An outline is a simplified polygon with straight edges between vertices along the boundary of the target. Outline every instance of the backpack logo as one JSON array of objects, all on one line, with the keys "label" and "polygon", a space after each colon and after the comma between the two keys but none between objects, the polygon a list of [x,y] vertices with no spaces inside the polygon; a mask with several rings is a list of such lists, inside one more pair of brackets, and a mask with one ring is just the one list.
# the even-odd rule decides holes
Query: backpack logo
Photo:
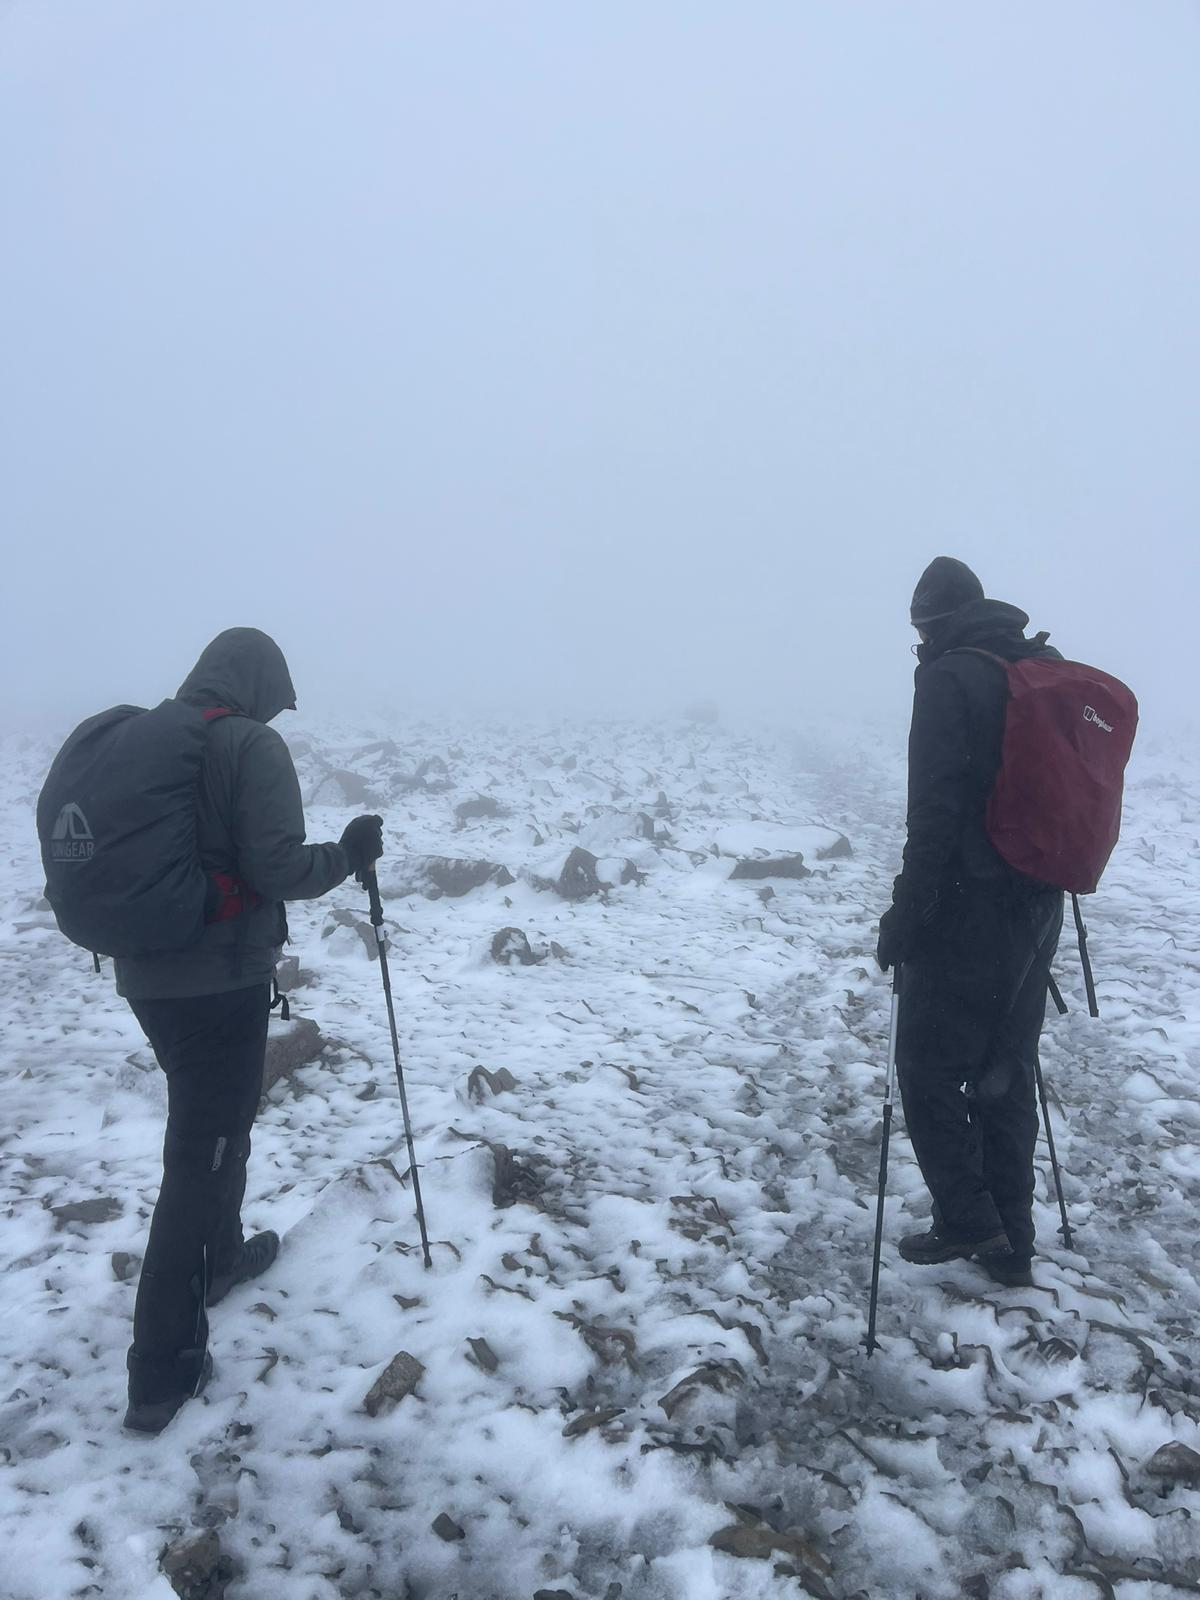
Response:
[{"label": "backpack logo", "polygon": [[1093,724],[1103,731],[1111,734],[1114,730],[1112,725],[1103,720],[1099,713],[1092,706],[1086,705],[1083,714],[1085,721]]},{"label": "backpack logo", "polygon": [[80,807],[75,802],[69,802],[61,810],[52,829],[50,848],[50,856],[52,860],[61,862],[90,860],[94,854],[95,842],[90,826]]}]

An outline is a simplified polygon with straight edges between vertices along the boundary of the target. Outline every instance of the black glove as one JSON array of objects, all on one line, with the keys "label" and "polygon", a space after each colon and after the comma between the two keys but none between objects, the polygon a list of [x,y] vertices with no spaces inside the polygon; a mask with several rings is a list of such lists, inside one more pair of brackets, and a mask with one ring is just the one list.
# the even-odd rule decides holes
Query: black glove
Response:
[{"label": "black glove", "polygon": [[902,965],[914,956],[935,913],[937,904],[936,898],[921,904],[904,891],[901,880],[897,880],[895,900],[880,919],[876,961],[884,972]]},{"label": "black glove", "polygon": [[365,874],[383,854],[383,820],[381,816],[368,814],[354,818],[345,829],[339,842],[349,859],[351,870],[358,882],[362,883]]}]

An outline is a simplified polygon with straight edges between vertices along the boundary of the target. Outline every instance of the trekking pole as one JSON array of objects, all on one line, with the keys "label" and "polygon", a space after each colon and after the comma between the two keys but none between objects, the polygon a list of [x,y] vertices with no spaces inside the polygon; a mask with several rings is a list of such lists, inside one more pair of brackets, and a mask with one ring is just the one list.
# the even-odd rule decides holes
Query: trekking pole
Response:
[{"label": "trekking pole", "polygon": [[384,917],[376,871],[373,867],[364,872],[362,881],[370,900],[370,920],[375,930],[382,982],[384,991],[411,1173],[413,1181],[416,1215],[419,1227],[425,1268],[430,1268],[432,1263],[422,1199],[409,1109],[399,1047],[383,923]]},{"label": "trekking pole", "polygon": [[1099,1018],[1099,1012],[1092,968],[1088,951],[1088,937],[1077,894],[1072,894],[1071,898],[1081,960],[1084,974],[1089,1013],[1092,1018]]},{"label": "trekking pole", "polygon": [[1060,1172],[1052,1130],[1044,1080],[1039,1061],[1035,1054],[1035,1068],[1037,1089],[1040,1102],[1061,1219],[1060,1231],[1067,1249],[1074,1249],[1073,1238],[1066,1210]]},{"label": "trekking pole", "polygon": [[900,968],[896,966],[893,976],[890,1025],[885,1090],[872,1271],[866,1349],[869,1358],[879,1346],[875,1337],[890,1134],[893,1111],[893,1091],[895,1078],[899,1005]]}]

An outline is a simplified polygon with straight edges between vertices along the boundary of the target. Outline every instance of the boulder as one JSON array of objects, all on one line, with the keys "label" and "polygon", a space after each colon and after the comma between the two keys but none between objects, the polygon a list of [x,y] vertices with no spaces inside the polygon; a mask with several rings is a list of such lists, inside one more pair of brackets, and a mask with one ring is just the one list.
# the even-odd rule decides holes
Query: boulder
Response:
[{"label": "boulder", "polygon": [[760,880],[770,878],[780,878],[798,880],[811,876],[811,871],[805,866],[803,855],[796,854],[781,857],[748,858],[737,861],[730,875],[730,880]]},{"label": "boulder", "polygon": [[455,807],[455,815],[458,826],[461,827],[471,820],[502,817],[505,813],[499,802],[492,796],[481,795],[472,799],[462,802]]},{"label": "boulder", "polygon": [[435,856],[411,858],[405,862],[400,876],[389,883],[389,893],[400,896],[419,894],[429,899],[438,899],[443,897],[460,898],[475,889],[490,883],[505,888],[516,881],[504,865],[484,860],[473,860]]},{"label": "boulder", "polygon": [[1200,1454],[1187,1445],[1177,1441],[1170,1441],[1159,1448],[1146,1464],[1146,1472],[1155,1477],[1191,1484],[1200,1484]]},{"label": "boulder", "polygon": [[544,955],[535,953],[526,934],[520,928],[506,927],[497,932],[492,938],[490,950],[492,960],[502,965],[509,966],[516,964],[527,966],[538,964],[545,959]]},{"label": "boulder", "polygon": [[574,901],[600,893],[603,886],[599,878],[597,858],[590,852],[580,847],[575,847],[569,854],[553,887],[565,899]]},{"label": "boulder", "polygon": [[318,1060],[324,1048],[324,1039],[316,1022],[309,1019],[294,1019],[288,1022],[272,1018],[269,1028],[266,1050],[263,1090],[264,1095],[282,1078],[289,1077],[299,1068]]}]

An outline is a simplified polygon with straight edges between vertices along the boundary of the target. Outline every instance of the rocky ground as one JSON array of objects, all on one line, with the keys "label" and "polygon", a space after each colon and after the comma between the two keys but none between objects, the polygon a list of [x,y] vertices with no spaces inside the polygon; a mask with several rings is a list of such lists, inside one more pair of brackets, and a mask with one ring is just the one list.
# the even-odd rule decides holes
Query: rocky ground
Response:
[{"label": "rocky ground", "polygon": [[1064,1251],[1041,1151],[1037,1288],[1000,1292],[967,1262],[920,1273],[896,1260],[893,1241],[925,1211],[901,1126],[894,1147],[877,1355],[863,1353],[889,989],[867,956],[898,854],[903,765],[881,742],[741,735],[713,726],[438,727],[416,723],[291,733],[315,837],[335,837],[353,810],[384,811],[391,964],[435,1265],[423,1270],[373,941],[354,885],[292,913],[291,1022],[273,1024],[271,1078],[252,1160],[246,1220],[285,1233],[277,1267],[213,1310],[214,1383],[157,1442],[123,1437],[124,1352],[161,1138],[162,1084],[130,1015],[41,907],[31,807],[51,746],[9,739],[0,772],[3,1304],[0,1308],[0,1593],[8,1600],[101,1596],[106,1600],[402,1600],[697,1600],[786,1596],[1154,1600],[1200,1590],[1200,1418],[1196,1334],[1200,1150],[1197,886],[1200,869],[1200,767],[1146,745],[1134,771],[1125,839],[1089,916],[1104,1018],[1090,1021],[1070,949],[1058,960],[1071,1014],[1048,1022],[1044,1056],[1077,1251]]}]

